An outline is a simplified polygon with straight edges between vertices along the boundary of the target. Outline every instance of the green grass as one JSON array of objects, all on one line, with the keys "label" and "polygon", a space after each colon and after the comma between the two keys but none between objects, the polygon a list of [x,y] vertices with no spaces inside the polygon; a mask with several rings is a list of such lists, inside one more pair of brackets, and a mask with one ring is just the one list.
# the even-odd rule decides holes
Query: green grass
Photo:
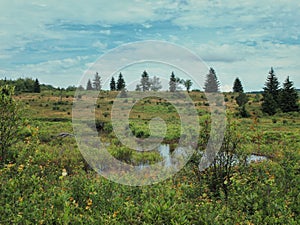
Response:
[{"label": "green grass", "polygon": [[[22,94],[15,97],[26,105],[25,116],[28,124],[22,131],[19,142],[10,149],[13,160],[0,168],[0,224],[300,224],[299,202],[300,120],[299,113],[278,114],[272,117],[261,114],[259,102],[254,102],[256,96],[251,94],[247,109],[252,115],[249,119],[235,116],[237,106],[232,98],[233,94],[227,93],[227,113],[233,115],[233,119],[236,123],[237,136],[240,140],[238,153],[248,155],[252,153],[266,155],[270,160],[234,167],[230,178],[229,193],[227,199],[221,189],[212,191],[210,183],[213,178],[210,170],[200,173],[195,163],[191,161],[178,173],[164,181],[153,185],[138,187],[126,186],[114,183],[101,176],[91,169],[82,156],[74,137],[56,137],[62,132],[72,133],[72,93],[64,93],[61,100],[58,92],[44,92],[40,94]],[[171,106],[157,99],[145,99],[136,103],[130,114],[131,130],[145,138],[149,132],[148,122],[153,118],[159,116],[167,121],[167,133],[164,141],[176,144],[179,135],[180,124],[178,114]],[[105,122],[106,129],[100,135],[101,141],[110,143],[109,152],[117,158],[135,165],[144,162],[154,163],[162,159],[156,151],[142,154],[122,146],[110,128],[110,116],[104,116],[104,112],[110,113],[113,101],[117,93],[104,92],[99,97],[95,110],[96,119]],[[202,92],[191,92],[190,96],[195,103],[201,126],[208,117],[209,107],[204,104],[205,100]],[[129,97],[128,102],[136,101]],[[65,170],[67,175],[63,176]]]}]

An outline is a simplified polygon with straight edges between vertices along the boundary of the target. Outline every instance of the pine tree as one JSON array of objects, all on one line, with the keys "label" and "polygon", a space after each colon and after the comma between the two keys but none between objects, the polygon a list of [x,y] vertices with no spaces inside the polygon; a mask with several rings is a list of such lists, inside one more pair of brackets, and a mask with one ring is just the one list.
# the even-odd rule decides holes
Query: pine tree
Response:
[{"label": "pine tree", "polygon": [[149,76],[147,72],[145,71],[144,71],[141,76],[141,87],[142,91],[149,91],[150,89],[150,85],[151,85]]},{"label": "pine tree", "polygon": [[272,67],[271,66],[271,70],[269,72],[269,76],[267,77],[267,81],[264,88],[264,92],[268,92],[273,96],[274,100],[278,103],[279,99],[278,100],[279,95],[279,91],[280,91],[279,87],[280,85],[278,80],[276,76]]},{"label": "pine tree", "polygon": [[233,92],[238,92],[236,93],[244,92],[243,89],[243,87],[239,78],[236,78],[234,82],[233,88]]},{"label": "pine tree", "polygon": [[262,111],[270,115],[274,115],[277,111],[279,107],[279,90],[280,92],[279,86],[279,82],[276,76],[275,76],[273,68],[271,66],[271,69],[267,78],[264,89],[263,96]]},{"label": "pine tree", "polygon": [[111,80],[110,85],[110,89],[111,91],[115,91],[116,89],[116,83],[114,77],[112,77]]},{"label": "pine tree", "polygon": [[93,90],[92,84],[90,78],[87,83],[86,91],[87,90]]},{"label": "pine tree", "polygon": [[101,90],[101,79],[98,73],[99,72],[96,72],[93,82],[93,89],[99,91]]},{"label": "pine tree", "polygon": [[289,80],[289,77],[287,77],[287,78],[283,84],[283,88],[280,93],[280,98],[279,96],[280,101],[279,105],[282,111],[285,112],[297,111],[299,110],[298,101],[298,94],[296,90],[293,86],[293,82]]},{"label": "pine tree", "polygon": [[34,85],[34,93],[40,93],[41,92],[40,88],[40,84],[38,80],[39,79],[36,79]]},{"label": "pine tree", "polygon": [[125,88],[126,84],[125,85],[125,81],[123,77],[122,73],[120,73],[117,81],[117,90],[120,91]]},{"label": "pine tree", "polygon": [[171,92],[175,92],[176,90],[177,85],[176,82],[177,80],[174,73],[173,71],[170,77],[169,86],[169,91]]},{"label": "pine tree", "polygon": [[204,91],[208,93],[210,93],[219,92],[219,88],[220,84],[218,80],[214,69],[212,68],[210,68],[209,73],[208,72],[204,87]]}]

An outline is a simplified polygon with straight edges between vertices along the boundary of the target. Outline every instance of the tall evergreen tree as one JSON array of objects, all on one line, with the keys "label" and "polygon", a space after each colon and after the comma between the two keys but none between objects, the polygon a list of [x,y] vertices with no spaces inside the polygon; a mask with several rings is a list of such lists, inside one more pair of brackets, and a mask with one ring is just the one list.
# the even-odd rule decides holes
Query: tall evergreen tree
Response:
[{"label": "tall evergreen tree", "polygon": [[274,71],[272,67],[271,68],[271,69],[267,78],[264,89],[263,96],[262,111],[270,115],[274,115],[278,109],[279,107],[279,90],[280,92],[279,85],[280,85],[278,80],[274,73]]},{"label": "tall evergreen tree", "polygon": [[34,85],[34,92],[36,93],[40,93],[41,92],[40,88],[40,84],[38,80],[39,79],[36,79]]},{"label": "tall evergreen tree", "polygon": [[97,71],[93,80],[93,89],[99,91],[101,90],[101,78],[98,73]]},{"label": "tall evergreen tree", "polygon": [[111,80],[110,85],[110,89],[111,91],[115,91],[116,89],[116,83],[114,77],[112,77]]},{"label": "tall evergreen tree", "polygon": [[145,71],[144,71],[141,76],[141,87],[142,91],[149,91],[150,89],[150,85],[151,85],[149,76],[147,72]]},{"label": "tall evergreen tree", "polygon": [[204,91],[208,93],[219,92],[219,88],[220,84],[218,80],[214,69],[212,68],[210,68],[209,73],[207,75],[206,80],[204,86]]},{"label": "tall evergreen tree", "polygon": [[86,90],[93,90],[92,84],[90,78],[87,83]]},{"label": "tall evergreen tree", "polygon": [[279,89],[280,84],[276,76],[272,67],[271,68],[270,72],[269,70],[269,75],[268,75],[266,83],[265,82],[264,92],[268,92],[273,96],[275,101],[278,103],[279,99],[278,99],[280,88]]},{"label": "tall evergreen tree", "polygon": [[299,111],[298,100],[299,97],[297,91],[293,86],[293,82],[291,81],[290,80],[288,76],[287,78],[283,84],[283,87],[280,93],[280,98],[279,96],[280,101],[279,105],[282,111],[284,112]]},{"label": "tall evergreen tree", "polygon": [[169,86],[169,91],[171,92],[175,92],[176,91],[177,83],[176,84],[177,80],[174,73],[173,71],[170,77]]},{"label": "tall evergreen tree", "polygon": [[236,78],[234,82],[233,88],[233,92],[238,92],[236,93],[244,92],[243,87],[239,78]]},{"label": "tall evergreen tree", "polygon": [[126,84],[125,85],[125,81],[123,77],[122,73],[120,73],[117,81],[117,90],[120,91],[125,88]]}]

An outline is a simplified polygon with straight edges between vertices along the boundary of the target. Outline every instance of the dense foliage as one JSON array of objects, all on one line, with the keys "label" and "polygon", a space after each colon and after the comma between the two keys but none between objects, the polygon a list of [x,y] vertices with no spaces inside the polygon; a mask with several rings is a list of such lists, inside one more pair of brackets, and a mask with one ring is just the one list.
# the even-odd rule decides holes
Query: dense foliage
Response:
[{"label": "dense foliage", "polygon": [[21,116],[21,109],[19,105],[13,98],[14,91],[14,87],[6,85],[0,87],[0,166],[6,163],[10,160],[12,153],[11,155],[10,149],[13,144],[17,142],[21,127],[22,123]]},{"label": "dense foliage", "polygon": [[[6,78],[2,80],[0,78],[0,86],[7,85],[13,86],[16,88],[14,88],[16,93],[26,92],[33,93],[40,93],[41,89],[38,79],[24,78],[19,78],[15,80],[7,80]],[[43,89],[51,88],[51,86],[43,85]]]}]

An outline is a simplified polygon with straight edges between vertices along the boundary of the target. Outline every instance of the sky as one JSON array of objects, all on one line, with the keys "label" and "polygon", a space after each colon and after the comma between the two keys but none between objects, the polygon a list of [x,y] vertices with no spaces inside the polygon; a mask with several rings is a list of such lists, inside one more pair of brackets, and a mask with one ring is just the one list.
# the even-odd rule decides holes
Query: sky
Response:
[{"label": "sky", "polygon": [[[233,0],[213,0],[209,1],[195,0],[159,0],[155,1],[139,0],[102,0],[78,1],[68,0],[61,1],[55,0],[30,0],[26,1],[16,0],[0,0],[0,78],[14,79],[20,77],[38,78],[41,83],[50,84],[57,87],[65,87],[79,84],[83,75],[97,59],[121,45],[141,41],[153,40],[169,42],[188,49],[202,59],[208,68],[213,67],[221,84],[221,90],[226,91],[231,90],[235,78],[239,77],[246,91],[262,90],[269,71],[272,66],[281,84],[289,76],[294,83],[295,87],[300,88],[300,2],[293,0],[280,0],[276,1],[262,0],[237,1]],[[135,67],[139,68],[125,77],[127,82],[140,76],[143,71],[143,67]],[[149,72],[150,76],[157,75],[155,70]],[[166,58],[168,57],[168,51],[162,51]],[[100,76],[106,72],[99,69]],[[202,71],[198,76],[205,76]],[[165,73],[171,73],[171,69]]]}]

